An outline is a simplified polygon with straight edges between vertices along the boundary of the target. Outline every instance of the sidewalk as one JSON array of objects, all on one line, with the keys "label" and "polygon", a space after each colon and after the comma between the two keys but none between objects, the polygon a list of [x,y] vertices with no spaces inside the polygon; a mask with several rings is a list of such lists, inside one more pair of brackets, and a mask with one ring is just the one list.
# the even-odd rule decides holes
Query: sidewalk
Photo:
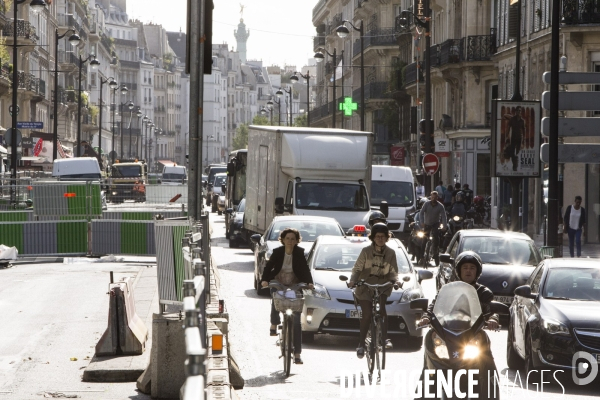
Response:
[{"label": "sidewalk", "polygon": [[[600,244],[595,243],[587,244],[582,243],[582,258],[600,258]],[[567,258],[570,257],[569,251],[569,247],[568,234],[558,236],[560,241],[560,236],[562,236],[563,250],[563,257]],[[534,240],[535,244],[539,247],[543,246],[543,235],[535,235]]]},{"label": "sidewalk", "polygon": [[152,344],[152,314],[158,312],[159,308],[157,280],[157,268],[154,260],[154,265],[149,264],[140,267],[133,283],[136,313],[144,322],[148,330],[148,337],[143,354],[135,356],[110,356],[100,357],[94,356],[83,374],[83,380],[91,382],[135,382],[142,374],[148,365],[150,360]]}]

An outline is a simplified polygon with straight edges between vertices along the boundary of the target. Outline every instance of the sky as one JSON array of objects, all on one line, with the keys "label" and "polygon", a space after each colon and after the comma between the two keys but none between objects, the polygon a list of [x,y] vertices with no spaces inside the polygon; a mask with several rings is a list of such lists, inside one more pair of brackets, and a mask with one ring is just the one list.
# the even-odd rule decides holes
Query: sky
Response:
[{"label": "sky", "polygon": [[[250,35],[247,44],[247,59],[252,60],[262,60],[264,65],[295,65],[299,68],[308,64],[308,59],[314,55],[313,46],[313,36],[317,33],[312,23],[312,9],[318,0],[214,0],[215,6],[213,14],[213,44],[227,43],[230,49],[236,46],[234,32],[240,21],[240,4],[244,5],[243,18]],[[169,31],[186,31],[186,0],[171,0],[167,1],[151,0],[127,0],[128,15],[145,23],[151,22],[161,24]]]}]

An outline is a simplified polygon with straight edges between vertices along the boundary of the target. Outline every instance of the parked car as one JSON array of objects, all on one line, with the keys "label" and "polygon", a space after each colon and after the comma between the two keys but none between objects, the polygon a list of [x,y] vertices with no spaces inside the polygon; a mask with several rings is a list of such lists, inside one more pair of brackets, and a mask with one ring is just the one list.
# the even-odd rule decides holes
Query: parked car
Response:
[{"label": "parked car", "polygon": [[212,199],[212,185],[214,181],[214,178],[217,173],[227,173],[227,168],[225,164],[212,164],[207,167],[205,171],[207,175],[206,183],[206,205],[211,205]]},{"label": "parked car", "polygon": [[244,243],[248,243],[248,232],[244,229],[243,222],[244,213],[245,207],[245,198],[240,201],[240,203],[235,208],[226,210],[226,213],[230,215],[226,229],[226,235],[229,241],[229,248],[239,247],[240,244]]},{"label": "parked car", "polygon": [[[350,278],[351,271],[362,249],[372,244],[367,237],[348,237],[322,236],[317,239],[308,256],[308,261],[314,281],[315,291],[305,291],[305,303],[302,316],[303,339],[312,340],[315,334],[358,335],[361,311],[356,309],[351,288],[339,279],[340,274]],[[422,317],[422,311],[410,309],[410,301],[423,297],[423,292],[420,284],[422,280],[432,278],[432,272],[422,269],[416,270],[411,263],[405,248],[399,239],[393,238],[386,244],[396,252],[400,281],[405,280],[402,289],[393,290],[386,303],[388,318],[388,337],[403,336],[409,345],[420,346],[422,343],[423,331],[416,328],[416,322]]]},{"label": "parked car", "polygon": [[[225,208],[225,198],[224,200],[225,192],[222,187],[222,186],[226,184],[227,178],[227,173],[216,173],[214,179],[211,186],[210,184],[208,189],[212,191],[208,195],[212,197],[211,204],[211,212],[218,212],[219,215],[221,215]],[[223,196],[222,202],[223,203],[219,204],[219,197]]]},{"label": "parked car", "polygon": [[293,215],[295,216],[275,216],[263,236],[257,234],[251,235],[251,240],[254,244],[253,249],[255,256],[254,281],[254,287],[257,291],[257,293],[267,295],[270,291],[260,288],[260,281],[264,268],[274,249],[282,245],[279,241],[279,236],[282,230],[289,228],[294,228],[299,230],[302,240],[299,244],[305,251],[305,255],[307,255],[317,237],[323,235],[344,236],[343,229],[335,219],[327,217],[305,216]]},{"label": "parked car", "polygon": [[458,231],[451,240],[448,249],[448,253],[440,255],[440,265],[436,280],[437,289],[449,282],[458,280],[454,270],[454,259],[463,251],[471,250],[475,252],[481,257],[483,264],[483,270],[479,282],[489,288],[494,294],[494,300],[501,302],[509,306],[512,302],[514,290],[525,283],[542,258],[532,239],[524,233],[497,231],[496,230],[473,229]]},{"label": "parked car", "polygon": [[[510,309],[507,344],[507,359],[509,368],[519,368],[524,365],[526,372],[524,376],[533,370],[562,370],[569,371],[585,359],[572,360],[576,352],[587,352],[597,359],[600,349],[600,261],[592,259],[546,259],[537,267],[524,286],[518,287],[515,291],[515,298]],[[563,376],[568,379],[572,373],[568,372]]]}]

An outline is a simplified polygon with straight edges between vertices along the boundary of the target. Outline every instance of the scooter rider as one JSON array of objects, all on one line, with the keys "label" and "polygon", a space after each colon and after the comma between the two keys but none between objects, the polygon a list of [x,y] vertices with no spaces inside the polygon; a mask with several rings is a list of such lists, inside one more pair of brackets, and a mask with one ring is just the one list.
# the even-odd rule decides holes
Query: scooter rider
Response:
[{"label": "scooter rider", "polygon": [[447,222],[446,211],[442,203],[438,202],[438,194],[435,190],[431,192],[430,200],[424,204],[420,212],[420,221],[424,226],[426,232],[431,232],[431,236],[433,237],[433,254],[436,265],[439,265],[439,233],[440,223],[442,226],[442,231],[447,231]]},{"label": "scooter rider", "polygon": [[369,217],[369,221],[370,229],[372,229],[375,224],[378,223],[382,223],[386,225],[387,225],[387,221],[386,217],[381,211],[375,210],[373,211],[372,211]]},{"label": "scooter rider", "polygon": [[450,217],[457,216],[463,217],[465,216],[467,211],[467,207],[464,201],[465,199],[464,193],[462,191],[458,191],[460,192],[457,192],[455,197],[455,201],[450,208],[449,212],[450,216]]}]

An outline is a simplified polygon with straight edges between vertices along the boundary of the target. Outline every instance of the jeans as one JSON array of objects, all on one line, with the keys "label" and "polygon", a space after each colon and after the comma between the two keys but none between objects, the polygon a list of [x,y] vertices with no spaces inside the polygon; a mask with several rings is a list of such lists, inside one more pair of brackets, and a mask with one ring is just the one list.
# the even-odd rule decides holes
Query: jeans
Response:
[{"label": "jeans", "polygon": [[570,256],[574,258],[574,242],[575,242],[577,249],[577,257],[581,257],[581,241],[582,229],[577,229],[577,230],[570,228],[569,228],[568,232],[569,242],[569,246]]},{"label": "jeans", "polygon": [[[302,350],[302,337],[301,318],[300,320],[301,312],[293,312],[293,338],[294,354],[301,354]],[[277,325],[281,324],[280,312],[275,309],[275,305],[273,299],[271,301],[271,308],[270,319],[271,325]],[[271,296],[277,289],[271,287]]]}]

